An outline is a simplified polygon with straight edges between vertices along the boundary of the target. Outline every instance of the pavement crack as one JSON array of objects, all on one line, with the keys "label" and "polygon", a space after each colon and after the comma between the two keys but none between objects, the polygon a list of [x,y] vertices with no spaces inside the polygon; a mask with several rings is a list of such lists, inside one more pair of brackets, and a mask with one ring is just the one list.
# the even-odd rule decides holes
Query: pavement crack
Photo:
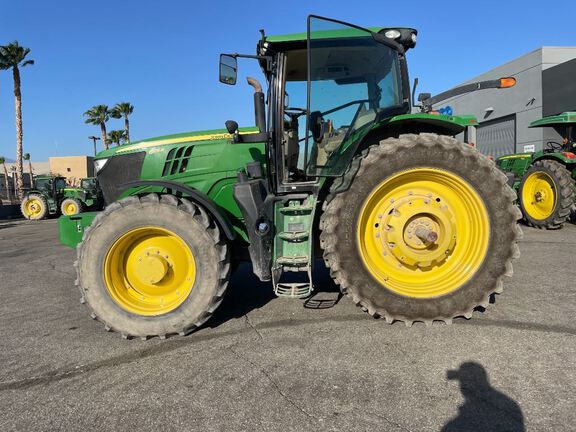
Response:
[{"label": "pavement crack", "polygon": [[248,326],[254,330],[254,331],[263,342],[264,338],[263,337],[259,330],[255,327],[248,315],[247,313],[245,316],[244,314],[245,322]]},{"label": "pavement crack", "polygon": [[284,392],[276,382],[270,375],[270,374],[246,357],[245,357],[238,352],[234,350],[230,345],[227,349],[230,351],[240,360],[251,365],[255,369],[259,371],[272,385],[278,394],[288,403],[307,417],[314,420],[319,421],[323,421],[316,417],[300,406],[291,398]]}]

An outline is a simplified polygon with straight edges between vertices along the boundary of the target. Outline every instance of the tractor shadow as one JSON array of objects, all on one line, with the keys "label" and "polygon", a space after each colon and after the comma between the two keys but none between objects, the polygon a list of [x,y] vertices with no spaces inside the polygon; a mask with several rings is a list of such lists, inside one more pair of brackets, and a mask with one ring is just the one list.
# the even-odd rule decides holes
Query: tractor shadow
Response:
[{"label": "tractor shadow", "polygon": [[[262,308],[271,301],[277,298],[273,290],[272,282],[262,282],[253,274],[251,264],[243,263],[236,270],[232,276],[222,303],[214,313],[212,317],[205,325],[211,328],[215,328],[230,320],[240,318],[254,310]],[[292,300],[302,302],[303,307],[311,309],[325,309],[335,306],[342,297],[339,287],[333,281],[323,261],[317,260],[314,267],[313,277],[314,283],[314,292],[309,298],[301,300],[296,299]]]}]

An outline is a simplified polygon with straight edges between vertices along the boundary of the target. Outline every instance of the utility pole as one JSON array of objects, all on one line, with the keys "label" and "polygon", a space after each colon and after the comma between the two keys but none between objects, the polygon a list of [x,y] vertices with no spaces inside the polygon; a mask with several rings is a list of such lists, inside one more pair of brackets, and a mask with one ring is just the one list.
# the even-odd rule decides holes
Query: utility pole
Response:
[{"label": "utility pole", "polygon": [[96,146],[96,142],[97,140],[101,140],[101,138],[94,136],[87,137],[93,140],[94,156],[96,156],[97,152]]}]

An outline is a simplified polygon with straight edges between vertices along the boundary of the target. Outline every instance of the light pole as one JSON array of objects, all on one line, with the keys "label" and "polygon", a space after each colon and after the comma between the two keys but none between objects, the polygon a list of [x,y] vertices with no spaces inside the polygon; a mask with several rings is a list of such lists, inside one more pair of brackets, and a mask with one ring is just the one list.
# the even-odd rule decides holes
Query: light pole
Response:
[{"label": "light pole", "polygon": [[97,152],[96,145],[96,141],[101,139],[101,138],[94,136],[89,136],[88,138],[93,140],[94,156],[96,156]]}]

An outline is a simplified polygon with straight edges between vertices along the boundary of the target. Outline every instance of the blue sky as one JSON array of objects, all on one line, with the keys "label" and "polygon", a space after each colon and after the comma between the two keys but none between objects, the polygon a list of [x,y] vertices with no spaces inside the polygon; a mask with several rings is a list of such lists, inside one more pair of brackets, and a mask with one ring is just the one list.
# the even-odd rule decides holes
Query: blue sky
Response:
[{"label": "blue sky", "polygon": [[[219,52],[254,53],[259,28],[264,28],[269,35],[305,31],[306,16],[311,13],[332,17],[364,26],[405,26],[419,29],[418,46],[408,54],[411,78],[420,77],[420,91],[439,92],[543,45],[576,45],[570,21],[576,14],[576,4],[570,1],[555,2],[555,7],[542,7],[543,3],[532,1],[484,2],[422,1],[283,1],[103,0],[91,3],[75,0],[37,0],[15,1],[2,0],[0,11],[0,45],[15,40],[32,49],[30,57],[37,63],[22,70],[23,94],[24,148],[37,162],[52,156],[91,154],[89,135],[99,135],[99,127],[84,124],[82,113],[95,104],[129,101],[136,107],[131,122],[131,138],[135,140],[164,134],[223,127],[225,119],[235,119],[243,126],[253,122],[252,92],[242,78],[247,75],[262,76],[253,61],[241,60],[239,85],[232,87],[217,83]],[[0,154],[13,159],[15,152],[14,106],[11,73],[0,72]],[[111,120],[108,129],[122,129],[121,120]]]}]

